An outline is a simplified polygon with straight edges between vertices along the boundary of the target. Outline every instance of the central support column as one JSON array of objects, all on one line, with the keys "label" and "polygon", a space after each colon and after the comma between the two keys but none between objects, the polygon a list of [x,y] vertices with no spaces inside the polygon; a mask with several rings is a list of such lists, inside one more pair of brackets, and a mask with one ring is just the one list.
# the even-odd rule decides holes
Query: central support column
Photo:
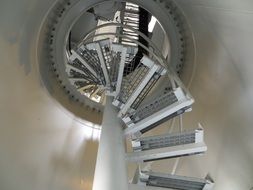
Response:
[{"label": "central support column", "polygon": [[127,170],[125,158],[125,145],[124,141],[122,124],[120,118],[117,117],[118,112],[117,108],[112,105],[112,97],[107,96],[106,101],[103,118],[102,125],[102,129],[99,146],[96,165],[95,174],[93,185],[93,190],[128,190],[128,183]]}]

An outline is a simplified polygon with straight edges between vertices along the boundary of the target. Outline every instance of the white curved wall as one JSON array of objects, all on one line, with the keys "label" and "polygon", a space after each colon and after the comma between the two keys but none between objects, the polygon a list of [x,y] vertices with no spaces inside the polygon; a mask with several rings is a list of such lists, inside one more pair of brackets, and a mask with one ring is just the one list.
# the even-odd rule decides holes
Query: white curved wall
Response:
[{"label": "white curved wall", "polygon": [[[196,38],[197,52],[197,64],[195,76],[191,87],[191,91],[196,100],[193,110],[187,119],[186,124],[191,125],[198,121],[202,122],[205,128],[206,138],[206,142],[209,148],[207,153],[202,160],[201,164],[192,159],[190,165],[200,171],[204,170],[209,171],[214,176],[216,183],[216,189],[221,190],[234,190],[238,189],[247,190],[253,186],[253,125],[252,127],[253,120],[252,116],[253,112],[253,66],[252,62],[253,58],[252,49],[253,40],[252,36],[253,32],[253,1],[248,0],[238,1],[233,0],[211,1],[184,1],[180,1],[191,24]],[[189,169],[196,170],[194,168]]]},{"label": "white curved wall", "polygon": [[91,189],[92,182],[95,168],[95,162],[97,151],[97,138],[99,135],[96,131],[92,131],[88,123],[81,125],[76,119],[53,100],[42,85],[39,78],[39,73],[37,70],[35,55],[36,40],[35,37],[42,19],[45,12],[52,3],[52,1],[40,1],[20,0],[16,1],[0,1],[0,55],[1,59],[0,70],[0,161],[0,190],[12,190],[16,189],[25,190],[48,190]]},{"label": "white curved wall", "polygon": [[[51,4],[52,0],[43,1],[21,0],[0,1],[0,55],[1,59],[0,72],[0,190],[7,190],[44,190],[91,189],[95,165],[95,161],[97,149],[96,132],[80,124],[73,116],[52,100],[40,82],[36,65],[35,53],[36,41],[35,37],[44,14]],[[207,154],[201,157],[184,158],[180,160],[178,174],[202,177],[209,171],[216,181],[216,190],[248,190],[253,184],[253,125],[253,66],[252,62],[253,58],[252,48],[253,40],[253,1],[249,0],[240,1],[236,0],[178,0],[184,11],[196,37],[197,55],[196,72],[190,89],[196,100],[192,112],[187,114],[184,121],[185,128],[194,128],[197,122],[201,122],[205,126],[206,136],[206,142],[209,148]],[[162,169],[170,165],[167,161],[163,161],[154,164],[154,169]]]}]

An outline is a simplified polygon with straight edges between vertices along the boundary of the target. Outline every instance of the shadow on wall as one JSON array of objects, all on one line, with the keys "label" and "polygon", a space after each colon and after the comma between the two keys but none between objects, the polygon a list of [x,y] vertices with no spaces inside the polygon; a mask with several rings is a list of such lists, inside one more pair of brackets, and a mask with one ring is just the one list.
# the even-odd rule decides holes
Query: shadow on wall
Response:
[{"label": "shadow on wall", "polygon": [[76,151],[71,154],[68,152],[67,154],[67,149],[69,149],[69,141],[71,141],[71,134],[67,134],[69,135],[66,137],[64,150],[61,152],[57,152],[52,156],[51,161],[50,167],[52,170],[52,175],[51,180],[49,184],[49,190],[66,188],[73,189],[73,185],[75,189],[79,189],[92,190],[93,179],[94,175],[98,146],[98,141],[88,140],[85,137],[80,147]]},{"label": "shadow on wall", "polygon": [[[59,103],[71,113],[72,113],[78,118],[84,119],[97,124],[101,124],[102,118],[102,114],[90,106],[87,105],[72,98],[61,86],[54,73],[51,64],[50,59],[47,54],[42,54],[49,50],[48,44],[45,43],[45,38],[47,34],[47,28],[43,28],[44,17],[46,16],[48,11],[55,2],[54,0],[47,0],[45,1],[32,1],[27,8],[27,4],[21,4],[17,3],[17,6],[13,6],[13,2],[8,3],[8,2],[4,5],[5,9],[3,13],[4,17],[10,17],[8,18],[4,18],[14,24],[8,25],[3,28],[5,37],[11,45],[18,45],[19,64],[23,66],[25,75],[28,75],[32,73],[38,76],[39,85],[43,88],[45,87],[46,91],[56,100],[57,104]],[[9,13],[5,13],[5,10],[13,10],[18,13],[13,16]],[[17,25],[19,26],[20,30],[16,32]]]},{"label": "shadow on wall", "polygon": [[[250,61],[252,56],[241,56],[242,52],[246,52],[245,44],[235,44],[235,41],[240,41],[250,35],[251,28],[245,28],[245,24],[240,14],[230,11],[229,14],[225,11],[202,7],[193,7],[185,3],[184,7],[192,24],[197,44],[197,61],[198,65],[191,89],[192,95],[196,100],[191,113],[186,114],[185,121],[189,126],[200,121],[204,126],[208,151],[206,155],[197,161],[196,160],[184,161],[184,165],[181,172],[189,165],[201,166],[205,163],[204,167],[198,168],[199,172],[210,171],[216,182],[216,189],[249,189],[252,182],[252,161],[253,155],[251,146],[252,144],[252,105],[251,107],[252,99],[249,95],[249,91],[252,87],[246,77],[245,66],[253,65],[251,63],[245,64]],[[245,34],[245,36],[240,35]]]},{"label": "shadow on wall", "polygon": [[[22,4],[17,3],[17,6],[13,6],[13,2],[10,2],[10,9],[6,8],[6,10],[13,10],[13,8],[17,8],[18,10],[14,12],[19,12],[21,16],[13,18],[13,23],[17,23],[20,24],[20,30],[18,34],[17,33],[18,37],[12,37],[11,39],[14,44],[15,40],[21,40],[19,41],[20,45],[19,55],[20,59],[19,63],[23,66],[24,66],[24,71],[26,75],[30,74],[30,73],[34,68],[36,71],[37,56],[36,54],[38,35],[43,19],[46,13],[50,8],[54,2],[53,0],[48,0],[44,1],[32,1],[28,3],[24,3]],[[20,7],[25,6],[22,8]]]}]

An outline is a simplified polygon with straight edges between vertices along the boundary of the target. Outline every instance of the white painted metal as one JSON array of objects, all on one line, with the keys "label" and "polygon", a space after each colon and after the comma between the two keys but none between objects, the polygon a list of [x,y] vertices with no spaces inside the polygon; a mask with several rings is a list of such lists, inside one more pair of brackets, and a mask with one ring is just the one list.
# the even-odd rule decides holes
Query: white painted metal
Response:
[{"label": "white painted metal", "polygon": [[87,85],[78,89],[79,92],[82,92],[87,89],[92,87],[92,85]]},{"label": "white painted metal", "polygon": [[168,116],[185,107],[192,105],[193,101],[192,99],[186,99],[177,102],[161,110],[146,118],[142,120],[136,124],[130,124],[127,126],[129,127],[124,130],[124,134],[127,135],[133,134],[151,125]]},{"label": "white painted metal", "polygon": [[94,98],[100,90],[97,86],[97,89],[93,92],[91,93],[90,98]]},{"label": "white painted metal", "polygon": [[[150,61],[152,60],[149,59],[144,59],[143,62],[146,66],[151,67],[147,74],[140,84],[129,98],[125,104],[123,106],[118,114],[119,117],[123,117],[126,113],[130,107],[148,83],[149,81],[157,71],[157,70],[161,68],[157,65]],[[148,60],[147,62],[144,60]],[[152,64],[153,63],[153,66],[151,66]]]},{"label": "white painted metal", "polygon": [[143,151],[128,153],[127,152],[126,157],[127,161],[132,162],[142,162],[156,160],[168,158],[177,157],[196,154],[203,153],[208,150],[204,142],[201,143],[194,143],[185,145],[181,145],[172,147],[168,147],[164,148],[154,149]]},{"label": "white painted metal", "polygon": [[111,103],[115,106],[118,107],[120,104],[121,103],[117,100],[115,100]]},{"label": "white painted metal", "polygon": [[[101,46],[99,42],[100,42],[102,41],[98,41],[96,42],[87,44],[86,46],[88,50],[96,50],[96,52],[97,52],[100,63],[102,69],[106,84],[107,87],[110,87],[110,80],[107,67],[105,61],[104,56],[102,51]],[[85,49],[84,45],[81,45],[80,48],[84,50]],[[107,42],[108,44],[108,40],[104,40]]]},{"label": "white painted metal", "polygon": [[93,188],[93,190],[102,190],[100,189],[107,190],[128,190],[128,185],[126,164],[124,154],[125,156],[125,147],[123,135],[123,131],[122,124],[119,118],[117,118],[117,110],[112,104],[112,97],[107,97],[106,102],[102,125],[102,129],[98,151]]},{"label": "white painted metal", "polygon": [[[176,189],[184,190],[188,189],[195,190],[205,190],[212,190],[214,186],[214,182],[213,181],[209,175],[207,175],[205,179],[198,178],[194,177],[190,177],[174,175],[169,174],[159,173],[151,171],[140,171],[138,168],[136,171],[136,176],[137,174],[135,181],[137,180],[138,181],[134,184],[138,184],[140,186],[144,186],[148,187],[150,181],[150,177],[157,178],[158,181],[159,177],[163,182],[162,185],[170,186],[172,188],[173,186]],[[156,185],[156,182],[153,181],[153,185]],[[152,186],[155,190],[158,187]],[[167,179],[167,182],[164,181],[163,180]],[[168,183],[167,185],[163,183]],[[166,189],[170,189],[171,188],[166,188]]]},{"label": "white painted metal", "polygon": [[[173,174],[169,174],[153,172],[151,169],[145,170],[147,169],[140,169],[140,166],[136,169],[134,177],[132,181],[132,184],[134,184],[136,188],[140,187],[141,189],[144,188],[153,188],[154,190],[159,189],[160,189],[159,184],[163,185],[168,184],[166,185],[168,190],[172,188],[177,186],[177,189],[181,189],[180,186],[181,186],[183,190],[190,189],[203,190],[212,190],[214,186],[214,182],[212,178],[208,175],[207,175],[205,179],[189,177],[175,175]],[[161,179],[162,178],[164,179],[163,183],[159,182],[155,180],[157,184],[157,186],[148,186],[150,181],[151,180],[154,182],[154,177],[157,177],[157,180]],[[151,179],[150,180],[151,175],[153,179]],[[194,186],[197,185],[198,187]],[[152,184],[155,185],[155,183]],[[171,188],[168,187],[170,186]]]},{"label": "white painted metal", "polygon": [[121,59],[119,67],[118,76],[117,81],[116,90],[114,94],[114,97],[117,97],[120,92],[121,87],[122,83],[123,76],[125,64],[127,49],[127,48],[122,46],[120,47],[116,46],[116,44],[113,44],[112,46],[112,50],[117,52],[121,52]]},{"label": "white painted metal", "polygon": [[93,75],[96,77],[97,77],[97,74],[91,66],[76,52],[77,51],[71,50],[72,55],[70,56],[70,60],[73,61],[76,59],[77,59],[89,70],[92,74]]},{"label": "white painted metal", "polygon": [[193,143],[200,143],[204,142],[204,130],[201,128],[199,128],[193,131],[187,131],[176,133],[171,133],[154,136],[138,137],[140,138],[134,139],[132,141],[132,147],[135,152],[138,151],[150,149],[154,148],[155,145],[157,147],[159,144],[159,147],[168,146],[173,146],[176,144],[181,145]]},{"label": "white painted metal", "polygon": [[86,73],[78,68],[75,67],[67,63],[66,66],[66,72],[69,73],[70,73],[71,70],[73,70],[82,74],[86,75]]},{"label": "white painted metal", "polygon": [[[129,184],[128,188],[130,189],[128,190],[166,190],[163,188],[155,187],[151,187],[145,186],[134,184]],[[167,188],[167,190],[172,190],[174,189]]]},{"label": "white painted metal", "polygon": [[215,185],[215,183],[213,179],[210,175],[211,174],[208,174],[205,179],[206,179],[206,183],[203,189],[204,190],[210,190],[214,189]]},{"label": "white painted metal", "polygon": [[[122,22],[125,25],[133,27],[138,30],[139,28],[139,6],[137,6],[133,4],[126,2],[126,4],[123,11],[121,12]],[[125,30],[123,30],[123,34],[131,39],[137,39],[138,41],[138,34],[136,37],[136,33],[130,33]],[[122,42],[122,44],[129,45],[137,46],[137,44],[129,42],[126,38],[123,37],[121,40]],[[127,11],[132,7],[136,12],[131,14],[127,14]]]},{"label": "white painted metal", "polygon": [[103,74],[105,78],[107,88],[108,87],[110,87],[110,80],[107,67],[106,66],[105,60],[103,55],[101,47],[99,43],[95,43],[95,48],[97,51],[100,62],[102,68]]},{"label": "white painted metal", "polygon": [[[152,66],[153,68],[155,64],[154,61],[153,61],[149,58],[147,56],[143,56],[143,57],[141,61],[142,64],[150,68],[151,70]],[[156,66],[158,66],[157,64]]]},{"label": "white painted metal", "polygon": [[88,82],[88,80],[83,78],[69,78],[70,83],[71,83],[73,86],[75,82],[79,81],[84,82]]},{"label": "white painted metal", "polygon": [[203,190],[212,190],[213,189],[215,184],[213,182],[209,182],[204,186]]},{"label": "white painted metal", "polygon": [[195,141],[196,143],[203,142],[204,135],[204,131],[202,126],[201,125],[200,123],[199,126],[199,127],[196,131],[196,140]]},{"label": "white painted metal", "polygon": [[[136,110],[132,112],[128,113],[128,115],[122,119],[126,124],[128,127],[132,126],[137,123],[138,123],[139,120],[143,119],[143,117],[147,117],[154,114],[159,111],[166,108],[164,107],[167,107],[167,110],[169,106],[174,104],[177,101],[181,101],[189,99],[191,99],[192,103],[195,101],[191,98],[190,94],[185,94],[182,89],[183,88],[179,87],[175,89],[167,94],[156,97],[156,99],[145,104],[140,107]],[[138,119],[137,120],[137,122],[134,118],[132,121],[131,116],[133,116]],[[185,107],[186,111],[190,110],[190,107],[188,106],[189,107]],[[183,108],[180,108],[178,111]]]}]

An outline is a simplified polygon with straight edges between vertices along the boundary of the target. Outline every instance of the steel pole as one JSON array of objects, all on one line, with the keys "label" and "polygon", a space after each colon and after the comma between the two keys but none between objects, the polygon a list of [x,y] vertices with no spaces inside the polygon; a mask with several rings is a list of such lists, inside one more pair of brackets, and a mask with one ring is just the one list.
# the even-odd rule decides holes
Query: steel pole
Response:
[{"label": "steel pole", "polygon": [[93,185],[93,190],[128,190],[128,183],[127,170],[125,158],[125,146],[123,134],[123,130],[121,120],[117,116],[118,110],[112,104],[112,97],[107,96],[106,99],[106,103],[104,111],[103,119],[102,124],[102,129],[98,151],[94,180]]}]

